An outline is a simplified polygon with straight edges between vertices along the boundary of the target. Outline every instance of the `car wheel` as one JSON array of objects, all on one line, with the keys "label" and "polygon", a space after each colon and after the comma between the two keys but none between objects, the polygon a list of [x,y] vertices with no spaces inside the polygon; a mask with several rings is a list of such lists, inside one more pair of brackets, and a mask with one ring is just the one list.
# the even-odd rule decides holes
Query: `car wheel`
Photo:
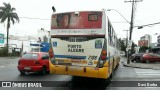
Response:
[{"label": "car wheel", "polygon": [[47,71],[46,67],[42,67],[41,72],[42,76],[43,75],[47,73]]},{"label": "car wheel", "polygon": [[146,63],[149,63],[151,61],[147,60],[146,59]]},{"label": "car wheel", "polygon": [[21,76],[22,75],[25,75],[25,71],[20,71]]},{"label": "car wheel", "polygon": [[136,62],[139,62],[139,59],[136,59]]}]

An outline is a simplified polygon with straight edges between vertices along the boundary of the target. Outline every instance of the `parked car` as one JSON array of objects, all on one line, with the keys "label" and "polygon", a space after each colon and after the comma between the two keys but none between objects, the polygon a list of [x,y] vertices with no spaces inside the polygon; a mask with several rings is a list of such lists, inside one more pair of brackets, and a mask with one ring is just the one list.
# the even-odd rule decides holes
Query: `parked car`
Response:
[{"label": "parked car", "polygon": [[141,59],[140,58],[146,53],[138,53],[136,54],[132,54],[130,58],[131,61],[134,62],[141,62]]},{"label": "parked car", "polygon": [[158,54],[152,53],[148,53],[146,54],[145,54],[141,57],[141,61],[144,62],[148,63],[151,62],[160,62],[160,55]]},{"label": "parked car", "polygon": [[19,59],[18,64],[18,66],[17,67],[19,71],[21,74],[25,74],[25,72],[41,72],[41,74],[46,74],[49,70],[49,57],[48,53],[42,52],[30,52],[25,54]]}]

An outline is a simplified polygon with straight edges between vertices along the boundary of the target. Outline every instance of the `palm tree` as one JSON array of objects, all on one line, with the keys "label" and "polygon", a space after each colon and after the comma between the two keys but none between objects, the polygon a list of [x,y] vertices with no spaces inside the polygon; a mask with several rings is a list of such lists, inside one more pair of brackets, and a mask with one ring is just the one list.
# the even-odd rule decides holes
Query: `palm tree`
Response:
[{"label": "palm tree", "polygon": [[14,7],[11,7],[10,3],[6,4],[7,3],[3,3],[4,5],[5,6],[1,6],[0,9],[0,21],[1,23],[5,23],[6,20],[7,22],[7,46],[6,44],[7,50],[7,56],[8,54],[8,41],[9,33],[9,29],[12,21],[12,24],[14,24],[16,20],[17,21],[19,22],[19,18],[17,14],[18,13],[13,12],[16,10]]}]

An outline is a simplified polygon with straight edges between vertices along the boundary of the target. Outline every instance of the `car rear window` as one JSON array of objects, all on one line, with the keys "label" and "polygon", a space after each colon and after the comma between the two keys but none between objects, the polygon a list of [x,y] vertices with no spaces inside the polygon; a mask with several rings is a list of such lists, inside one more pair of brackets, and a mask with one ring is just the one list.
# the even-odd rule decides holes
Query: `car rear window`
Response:
[{"label": "car rear window", "polygon": [[37,59],[38,58],[38,54],[28,53],[24,55],[23,54],[22,58],[30,60],[31,59]]}]

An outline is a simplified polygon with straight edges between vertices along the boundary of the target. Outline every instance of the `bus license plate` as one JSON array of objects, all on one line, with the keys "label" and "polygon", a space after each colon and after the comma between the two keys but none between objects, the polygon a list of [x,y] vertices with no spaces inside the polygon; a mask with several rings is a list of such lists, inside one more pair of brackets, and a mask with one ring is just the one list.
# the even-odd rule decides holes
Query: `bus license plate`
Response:
[{"label": "bus license plate", "polygon": [[73,70],[82,70],[82,67],[76,66],[71,66],[70,69]]},{"label": "bus license plate", "polygon": [[71,62],[76,63],[80,63],[81,61],[81,59],[71,59]]}]

